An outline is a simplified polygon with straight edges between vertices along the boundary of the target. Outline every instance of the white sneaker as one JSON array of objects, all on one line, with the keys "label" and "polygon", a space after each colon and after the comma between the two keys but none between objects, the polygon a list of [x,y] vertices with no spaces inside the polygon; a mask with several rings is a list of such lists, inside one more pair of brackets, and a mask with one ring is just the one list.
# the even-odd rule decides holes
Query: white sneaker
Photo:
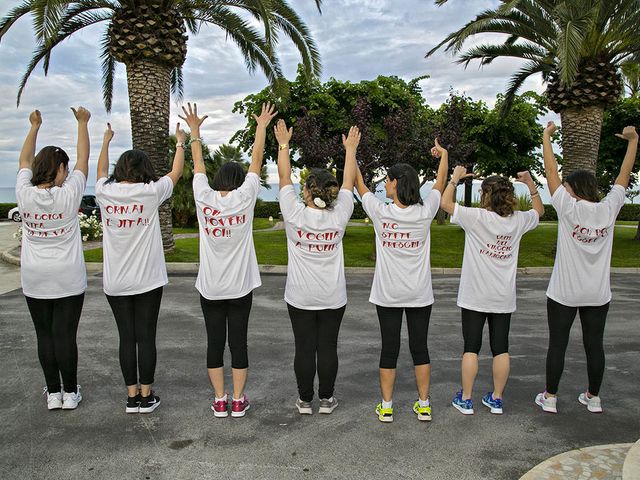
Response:
[{"label": "white sneaker", "polygon": [[543,411],[551,413],[557,413],[557,397],[555,396],[551,397],[547,397],[545,392],[538,394],[535,399],[535,403],[542,408]]},{"label": "white sneaker", "polygon": [[63,405],[62,396],[62,392],[48,393],[48,390],[45,386],[43,393],[46,394],[47,400],[47,406],[48,410],[62,409]]},{"label": "white sneaker", "polygon": [[595,413],[602,413],[603,411],[601,404],[600,396],[594,396],[590,397],[585,393],[581,393],[578,398],[579,402],[587,407],[588,411]]},{"label": "white sneaker", "polygon": [[82,396],[80,392],[80,385],[77,385],[77,392],[63,392],[63,400],[62,409],[76,409],[78,405],[82,399]]},{"label": "white sneaker", "polygon": [[314,412],[312,410],[312,406],[311,402],[307,402],[302,400],[298,397],[295,404],[297,408],[299,413],[302,415],[310,415]]}]

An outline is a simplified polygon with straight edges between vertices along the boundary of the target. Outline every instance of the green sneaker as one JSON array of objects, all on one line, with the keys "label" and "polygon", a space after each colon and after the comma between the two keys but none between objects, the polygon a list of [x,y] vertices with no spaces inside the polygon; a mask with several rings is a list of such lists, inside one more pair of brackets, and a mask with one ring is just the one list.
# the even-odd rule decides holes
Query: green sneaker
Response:
[{"label": "green sneaker", "polygon": [[382,422],[388,423],[393,421],[393,408],[382,408],[382,403],[379,403],[376,407],[376,414],[378,415],[378,419]]},{"label": "green sneaker", "polygon": [[421,407],[419,403],[419,401],[416,401],[413,407],[413,411],[417,414],[419,420],[422,421],[430,421],[432,420],[431,411],[431,407],[430,403],[429,405],[425,407]]}]

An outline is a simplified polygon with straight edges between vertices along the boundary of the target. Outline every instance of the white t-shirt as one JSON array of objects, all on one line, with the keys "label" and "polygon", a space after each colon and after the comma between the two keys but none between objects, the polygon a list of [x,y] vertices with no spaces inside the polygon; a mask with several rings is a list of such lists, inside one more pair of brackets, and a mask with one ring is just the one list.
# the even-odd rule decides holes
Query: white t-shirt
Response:
[{"label": "white t-shirt", "polygon": [[155,182],[145,183],[106,183],[106,178],[101,178],[97,181],[95,189],[97,202],[100,206],[103,226],[103,288],[106,295],[117,296],[134,295],[150,291],[168,283],[159,221],[158,208],[164,201],[170,198],[173,190],[173,183],[167,175]]},{"label": "white t-shirt", "polygon": [[378,199],[370,191],[362,197],[363,208],[372,221],[376,235],[376,264],[369,302],[385,307],[423,307],[434,303],[430,266],[430,225],[438,210],[441,196],[439,190],[433,190],[424,198],[424,205],[417,204],[401,208],[392,203],[386,203]]},{"label": "white t-shirt", "polygon": [[82,246],[78,212],[86,185],[86,177],[81,171],[75,170],[68,176],[62,186],[45,189],[40,189],[31,184],[32,171],[26,167],[18,172],[16,184],[16,198],[22,218],[21,279],[24,296],[41,299],[52,299],[78,295],[86,290],[87,278]]},{"label": "white t-shirt", "polygon": [[291,184],[280,189],[280,207],[285,223],[288,254],[288,265],[284,299],[289,304],[296,308],[310,310],[336,309],[346,305],[347,299],[342,240],[346,226],[353,211],[353,193],[345,189],[341,189],[332,209],[320,209],[308,208],[299,198]]},{"label": "white t-shirt", "polygon": [[598,306],[606,304],[611,300],[610,280],[610,263],[614,234],[615,220],[625,200],[625,188],[615,184],[611,191],[601,202],[577,201],[561,186],[553,193],[552,204],[558,213],[558,231],[557,248],[554,267],[546,295],[553,300],[566,306]]},{"label": "white t-shirt", "polygon": [[460,285],[457,300],[458,307],[485,313],[510,313],[516,311],[516,275],[520,240],[525,233],[535,228],[539,222],[538,213],[534,210],[513,212],[511,216],[503,217],[494,212],[481,208],[467,208],[456,204],[450,222],[460,225],[465,232],[465,243]]},{"label": "white t-shirt", "polygon": [[206,174],[196,173],[193,180],[193,189],[199,225],[199,238],[200,264],[195,286],[203,297],[210,300],[231,299],[242,297],[261,285],[259,272],[252,234],[252,225],[255,205],[260,188],[260,177],[254,173],[248,173],[242,185],[225,196],[210,188]]}]

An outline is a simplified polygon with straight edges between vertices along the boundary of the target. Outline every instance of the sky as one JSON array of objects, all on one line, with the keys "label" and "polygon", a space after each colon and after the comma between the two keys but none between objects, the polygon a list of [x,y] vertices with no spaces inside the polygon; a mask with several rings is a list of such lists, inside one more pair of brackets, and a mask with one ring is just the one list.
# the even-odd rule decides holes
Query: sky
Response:
[{"label": "sky", "polygon": [[[374,79],[379,75],[395,75],[408,80],[425,74],[431,77],[421,82],[426,100],[432,106],[440,106],[452,89],[493,105],[496,95],[506,89],[508,78],[519,66],[519,60],[501,59],[480,70],[475,63],[464,69],[451,55],[440,51],[428,59],[423,58],[426,52],[481,11],[499,5],[499,0],[452,0],[442,7],[437,7],[429,0],[326,0],[320,16],[313,0],[289,0],[291,4],[307,23],[321,52],[323,68],[322,80],[333,78],[355,82]],[[116,133],[111,150],[113,158],[131,146],[125,66],[118,65],[112,112],[108,116],[102,102],[99,51],[99,39],[107,24],[100,24],[77,34],[54,49],[48,76],[39,68],[34,71],[23,94],[20,106],[16,109],[16,97],[19,83],[35,44],[29,18],[24,18],[5,35],[0,47],[0,187],[14,186],[20,148],[29,126],[28,113],[36,108],[42,111],[43,123],[38,140],[38,147],[51,144],[63,147],[74,161],[76,125],[70,106],[83,105],[92,112],[90,131],[92,150],[89,184],[95,184],[95,166],[105,124],[109,121]],[[200,112],[210,116],[201,129],[205,142],[214,148],[229,141],[234,132],[244,126],[244,117],[231,112],[234,103],[267,86],[263,73],[248,74],[238,47],[226,40],[221,30],[206,25],[198,35],[189,37],[187,60],[184,67],[185,88],[184,101],[197,101]],[[299,56],[294,46],[283,35],[279,48],[279,55],[287,78],[294,79]],[[533,77],[526,82],[522,91],[531,90],[542,92],[544,88],[539,77]],[[23,0],[0,0],[0,16],[4,15]],[[171,122],[173,132],[180,106],[172,99]],[[270,175],[275,174],[275,165],[269,165]]]}]

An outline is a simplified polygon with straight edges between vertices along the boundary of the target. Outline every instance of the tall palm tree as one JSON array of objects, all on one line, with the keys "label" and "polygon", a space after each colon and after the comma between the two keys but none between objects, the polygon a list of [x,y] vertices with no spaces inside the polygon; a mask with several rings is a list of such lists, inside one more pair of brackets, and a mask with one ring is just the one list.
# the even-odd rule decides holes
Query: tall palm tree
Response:
[{"label": "tall palm tree", "polygon": [[[106,26],[101,42],[103,97],[107,111],[111,110],[116,63],[121,62],[126,66],[133,143],[134,148],[146,151],[159,174],[167,171],[166,158],[168,150],[170,93],[181,97],[183,86],[182,68],[187,54],[187,31],[195,36],[203,25],[209,24],[221,28],[242,52],[247,69],[252,72],[259,68],[273,84],[283,77],[276,51],[280,33],[290,38],[300,53],[306,74],[309,78],[318,75],[321,69],[319,52],[305,23],[285,0],[24,0],[0,20],[0,41],[16,22],[28,15],[32,16],[37,45],[19,86],[17,99],[18,104],[29,77],[41,62],[46,76],[49,67],[52,50],[63,41],[84,28],[104,22]],[[170,203],[166,202],[159,210],[165,250],[173,249]],[[262,25],[263,33],[252,25],[256,21]],[[315,0],[316,6],[320,11],[321,0]]]},{"label": "tall palm tree", "polygon": [[[458,54],[458,62],[466,66],[473,60],[479,60],[482,67],[501,57],[512,57],[525,60],[524,66],[512,76],[505,96],[507,109],[524,80],[539,72],[547,85],[546,94],[550,108],[561,115],[562,124],[563,170],[565,174],[577,169],[586,169],[595,172],[604,109],[617,101],[623,89],[619,66],[627,60],[640,58],[640,2],[636,0],[501,0],[501,5],[478,14],[475,19],[451,34],[428,53],[427,57],[446,44],[445,50]],[[497,33],[507,35],[502,43],[486,43],[472,47],[461,53],[464,44],[468,39],[484,33]],[[437,0],[438,5],[444,4],[448,0]]]},{"label": "tall palm tree", "polygon": [[625,86],[627,89],[630,97],[636,97],[640,96],[640,63],[631,61],[623,64],[621,67],[622,72]]}]

